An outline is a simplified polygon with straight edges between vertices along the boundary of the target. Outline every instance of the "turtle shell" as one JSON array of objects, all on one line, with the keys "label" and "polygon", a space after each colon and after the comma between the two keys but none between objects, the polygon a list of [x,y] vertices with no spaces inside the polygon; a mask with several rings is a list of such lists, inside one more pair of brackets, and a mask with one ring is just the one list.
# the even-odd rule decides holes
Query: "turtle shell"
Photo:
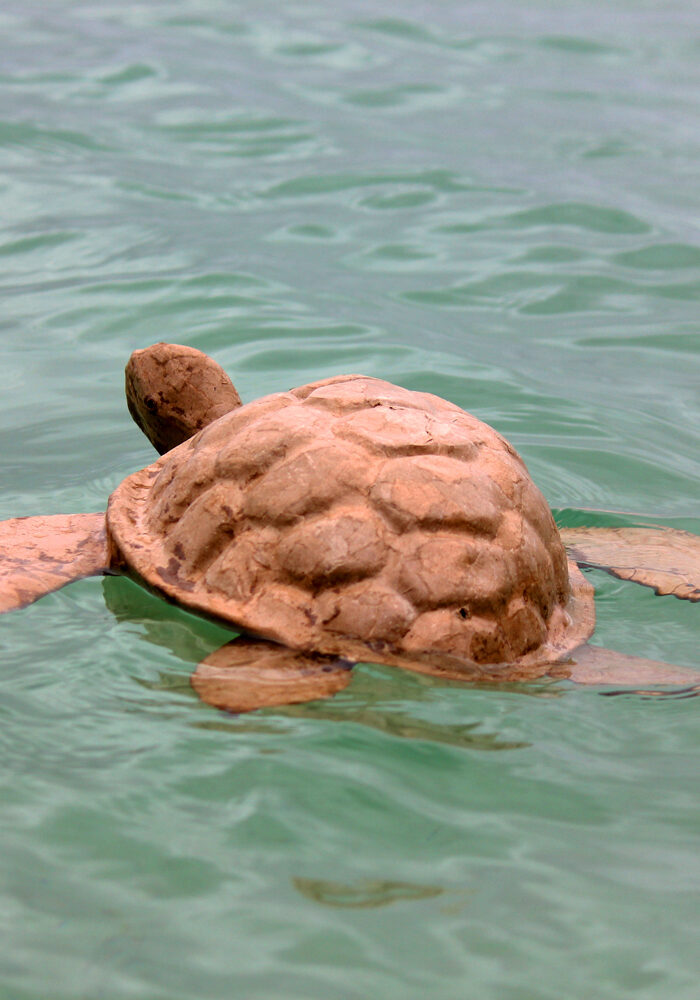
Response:
[{"label": "turtle shell", "polygon": [[591,590],[566,555],[548,505],[532,481],[520,456],[500,434],[462,409],[431,394],[410,391],[373,378],[349,374],[263,398],[226,414],[147,468],[128,477],[111,496],[107,515],[109,531],[126,570],[186,607],[295,648],[406,665],[435,672],[554,661],[586,639],[593,626]]}]

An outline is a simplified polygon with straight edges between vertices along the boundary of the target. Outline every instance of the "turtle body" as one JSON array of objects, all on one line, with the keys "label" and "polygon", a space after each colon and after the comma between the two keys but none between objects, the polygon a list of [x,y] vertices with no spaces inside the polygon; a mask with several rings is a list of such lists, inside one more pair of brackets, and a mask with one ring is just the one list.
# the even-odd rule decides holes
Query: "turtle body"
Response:
[{"label": "turtle body", "polygon": [[433,663],[520,664],[551,659],[580,644],[590,633],[592,597],[574,564],[570,565],[549,508],[514,449],[492,428],[452,404],[427,393],[409,391],[373,378],[349,374],[264,398],[228,413],[152,465],[126,479],[111,496],[106,524],[128,569],[177,602],[293,648],[354,657],[417,660],[427,656]]},{"label": "turtle body", "polygon": [[700,600],[700,539],[672,529],[575,529],[562,539],[546,502],[516,451],[499,433],[451,402],[362,375],[337,376],[242,405],[224,370],[198,350],[159,343],[133,354],[127,366],[126,392],[130,412],[163,457],[126,478],[110,497],[107,513],[21,518],[0,523],[0,612],[21,607],[77,577],[107,572],[129,574],[175,603],[264,640],[236,639],[202,661],[192,680],[197,691],[210,703],[237,710],[325,697],[346,686],[353,661],[369,660],[463,681],[513,681],[549,675],[597,683],[687,684],[697,678],[692,671],[584,645],[595,625],[593,590],[576,565],[594,565],[690,600]]}]

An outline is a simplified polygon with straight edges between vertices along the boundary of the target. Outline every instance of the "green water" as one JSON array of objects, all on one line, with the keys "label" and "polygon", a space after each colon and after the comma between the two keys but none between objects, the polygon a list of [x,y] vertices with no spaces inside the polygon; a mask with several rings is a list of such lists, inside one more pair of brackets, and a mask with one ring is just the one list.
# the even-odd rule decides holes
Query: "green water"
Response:
[{"label": "green water", "polygon": [[[122,368],[131,349],[162,338],[210,351],[229,370],[245,400],[333,373],[360,371],[447,396],[493,424],[515,443],[563,524],[581,524],[584,507],[633,512],[700,533],[700,191],[700,19],[695,4],[615,0],[466,3],[312,2],[5,2],[0,13],[0,371],[0,516],[100,509],[120,478],[153,458],[123,405]],[[360,666],[350,687],[331,702],[231,718],[199,703],[187,682],[194,664],[225,635],[115,578],[80,582],[0,622],[0,997],[4,1000],[395,1000],[695,1000],[698,980],[698,700],[610,698],[560,682],[490,690],[437,682],[384,667]],[[594,641],[625,651],[699,667],[700,608],[597,573],[599,623]],[[597,514],[595,524],[629,523],[629,515]]]}]

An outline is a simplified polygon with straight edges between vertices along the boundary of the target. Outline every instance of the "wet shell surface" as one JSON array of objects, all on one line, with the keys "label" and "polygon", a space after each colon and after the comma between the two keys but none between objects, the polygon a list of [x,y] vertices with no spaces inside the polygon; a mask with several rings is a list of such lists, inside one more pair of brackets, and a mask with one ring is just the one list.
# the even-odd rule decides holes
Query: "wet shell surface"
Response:
[{"label": "wet shell surface", "polygon": [[496,431],[452,403],[366,376],[341,376],[264,398],[228,413],[152,465],[126,479],[109,499],[108,532],[126,567],[162,593],[181,604],[298,649],[393,662],[431,657],[434,664],[513,664],[555,659],[587,638],[593,623],[589,589],[567,557],[547,504],[517,453]]}]

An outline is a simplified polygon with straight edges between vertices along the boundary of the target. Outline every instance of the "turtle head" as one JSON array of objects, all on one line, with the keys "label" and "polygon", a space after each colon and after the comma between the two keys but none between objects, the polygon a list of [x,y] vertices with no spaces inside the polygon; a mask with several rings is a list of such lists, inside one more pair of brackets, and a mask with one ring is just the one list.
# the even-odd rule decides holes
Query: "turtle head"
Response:
[{"label": "turtle head", "polygon": [[165,453],[192,436],[208,424],[241,405],[240,397],[228,376],[216,362],[205,354],[191,347],[164,343],[158,343],[132,353],[125,371],[125,390],[130,414],[160,454]]}]

